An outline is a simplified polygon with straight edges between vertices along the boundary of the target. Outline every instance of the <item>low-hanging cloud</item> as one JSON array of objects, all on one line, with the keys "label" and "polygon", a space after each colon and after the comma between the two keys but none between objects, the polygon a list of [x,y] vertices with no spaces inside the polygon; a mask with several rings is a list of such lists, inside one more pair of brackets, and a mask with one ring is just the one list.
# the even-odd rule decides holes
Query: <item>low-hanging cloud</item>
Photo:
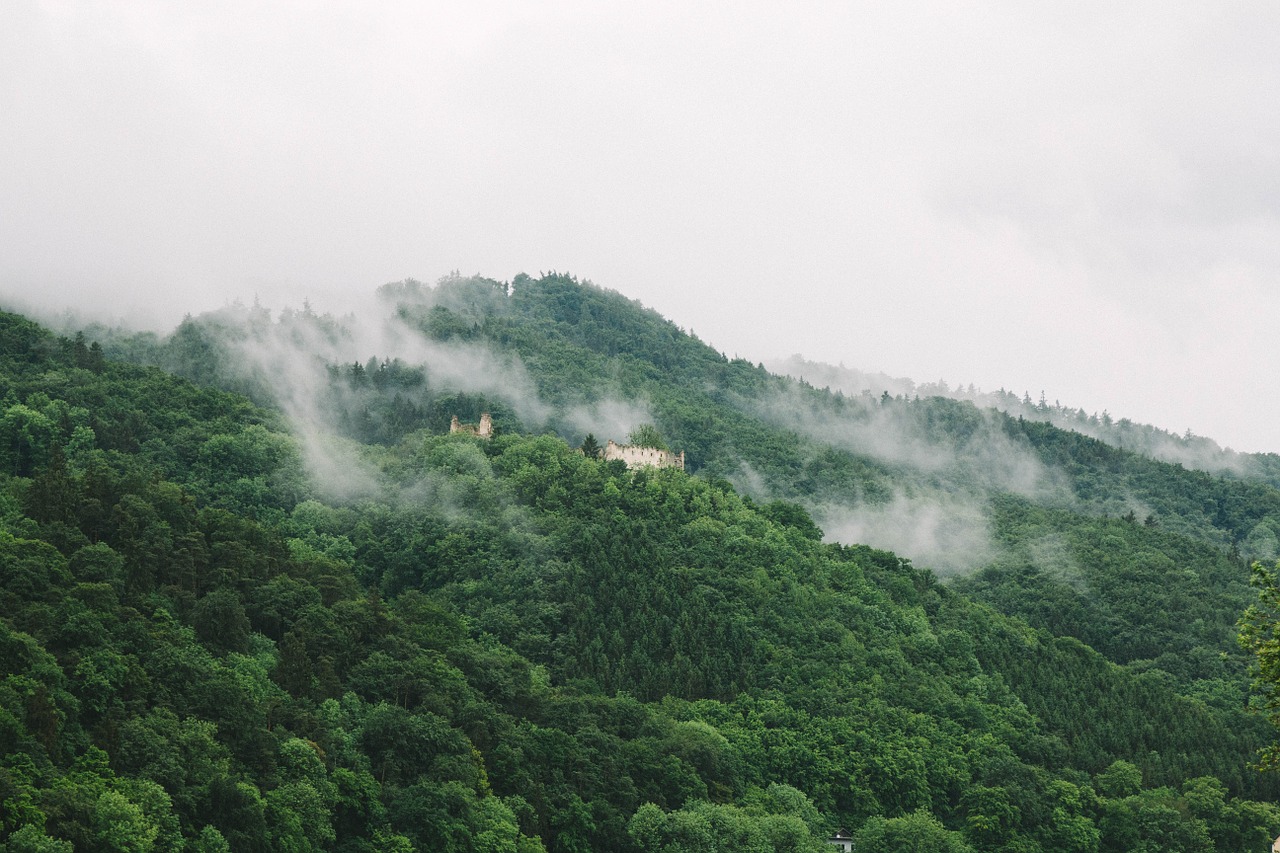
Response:
[{"label": "low-hanging cloud", "polygon": [[[380,487],[378,473],[364,459],[357,443],[339,438],[343,406],[350,401],[335,391],[332,369],[366,364],[369,360],[398,362],[421,370],[431,391],[469,393],[502,402],[527,425],[541,428],[552,415],[552,409],[541,400],[525,367],[515,355],[499,352],[481,342],[466,340],[434,340],[412,325],[386,300],[369,300],[360,311],[339,317],[315,313],[308,304],[302,310],[286,309],[274,318],[265,308],[235,304],[190,320],[190,331],[180,327],[169,339],[189,333],[222,352],[212,367],[220,384],[266,398],[287,416],[317,487],[330,498],[349,499],[370,496]],[[186,357],[179,340],[170,358],[176,362]]]},{"label": "low-hanging cloud", "polygon": [[1070,489],[1062,474],[1044,465],[1031,448],[1007,434],[993,412],[965,406],[954,411],[958,424],[952,428],[931,427],[921,406],[900,400],[886,401],[867,395],[838,398],[790,382],[781,384],[774,394],[739,400],[739,405],[774,425],[790,429],[814,441],[828,444],[896,469],[904,470],[920,481],[980,495],[993,490],[1057,502],[1070,501]]},{"label": "low-hanging cloud", "polygon": [[[945,575],[970,571],[992,561],[1001,552],[991,535],[990,500],[997,494],[1014,494],[1052,505],[1071,506],[1076,500],[1064,473],[1043,463],[1030,446],[1004,430],[1000,414],[964,403],[912,402],[901,396],[888,400],[868,393],[843,394],[818,391],[797,381],[780,380],[771,394],[738,400],[738,405],[778,427],[794,431],[815,444],[832,446],[872,461],[889,470],[895,487],[887,501],[864,497],[801,499],[831,540],[860,543],[893,550]],[[745,469],[738,485],[759,492],[765,484]],[[878,387],[881,392],[904,390],[891,380]],[[945,425],[933,421],[950,418]]]},{"label": "low-hanging cloud", "polygon": [[650,407],[642,401],[607,398],[592,403],[569,407],[559,415],[559,421],[576,435],[592,434],[602,446],[610,438],[622,444],[636,428],[654,420]]},{"label": "low-hanging cloud", "polygon": [[879,504],[862,503],[858,505],[826,504],[811,507],[811,511],[828,540],[864,544],[893,551],[910,558],[918,565],[929,568],[944,576],[969,571],[991,561],[998,552],[990,536],[990,522],[980,505],[970,500],[936,494],[914,497],[898,490],[888,502]]},{"label": "low-hanging cloud", "polygon": [[[332,499],[355,499],[372,495],[384,484],[356,442],[342,438],[345,420],[368,404],[371,394],[397,395],[424,406],[434,394],[464,394],[489,400],[514,416],[525,430],[536,433],[550,428],[574,443],[591,433],[601,445],[611,438],[622,443],[638,426],[655,420],[647,400],[603,396],[574,404],[551,405],[540,395],[537,384],[517,354],[497,348],[478,336],[434,337],[426,330],[436,309],[447,309],[446,321],[468,330],[510,310],[506,285],[486,279],[449,276],[433,287],[411,280],[390,284],[340,316],[315,312],[309,304],[273,315],[265,308],[236,303],[187,321],[168,337],[169,353],[159,357],[167,368],[191,374],[189,351],[183,349],[182,335],[221,351],[221,357],[210,358],[209,375],[197,376],[277,406],[288,418],[316,487]],[[355,387],[334,380],[390,363],[422,374],[415,384],[378,390],[366,383]],[[61,324],[66,328],[83,324],[70,316]],[[429,491],[434,500],[444,493]]]},{"label": "low-hanging cloud", "polygon": [[1074,431],[1119,448],[1139,453],[1158,460],[1212,473],[1224,473],[1275,480],[1279,467],[1265,455],[1239,453],[1222,447],[1212,439],[1189,433],[1179,435],[1151,425],[1136,423],[1126,418],[1114,419],[1104,411],[1101,415],[1046,400],[1032,401],[1026,392],[1022,396],[1006,391],[986,392],[973,386],[951,385],[944,381],[917,383],[909,379],[807,360],[797,354],[786,358],[764,362],[770,370],[852,397],[879,397],[886,392],[892,397],[939,396],[970,402],[982,409],[994,409],[1016,417],[1049,423],[1059,428]]}]

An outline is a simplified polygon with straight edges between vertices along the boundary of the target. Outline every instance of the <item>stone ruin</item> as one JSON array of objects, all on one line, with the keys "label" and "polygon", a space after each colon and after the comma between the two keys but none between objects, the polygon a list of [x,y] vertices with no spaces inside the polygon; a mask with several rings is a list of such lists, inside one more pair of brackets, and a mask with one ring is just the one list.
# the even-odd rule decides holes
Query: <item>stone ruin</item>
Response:
[{"label": "stone ruin", "polygon": [[493,427],[490,413],[486,412],[481,414],[479,424],[467,424],[461,423],[456,415],[452,415],[450,434],[459,434],[472,435],[486,439],[491,438],[493,434]]},{"label": "stone ruin", "polygon": [[670,451],[635,445],[619,445],[610,438],[603,452],[603,459],[608,460],[622,460],[630,470],[641,467],[674,468],[685,470],[684,451],[677,454]]}]

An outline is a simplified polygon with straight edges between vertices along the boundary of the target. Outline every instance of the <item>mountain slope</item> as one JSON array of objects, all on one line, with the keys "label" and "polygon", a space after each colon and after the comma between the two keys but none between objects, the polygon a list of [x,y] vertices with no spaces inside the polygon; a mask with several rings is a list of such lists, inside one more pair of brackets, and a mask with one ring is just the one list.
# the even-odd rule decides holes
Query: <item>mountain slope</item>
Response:
[{"label": "mountain slope", "polygon": [[[1124,503],[1134,489],[1177,491],[1189,473],[1120,456],[1121,466],[1090,468],[1077,443],[950,400],[865,407],[729,360],[619,296],[555,277],[506,285],[467,280],[388,289],[403,321],[381,337],[305,312],[273,321],[251,311],[189,321],[173,338],[106,338],[105,352],[160,363],[250,392],[278,412],[147,369],[91,358],[88,348],[10,316],[4,319],[3,643],[1,799],[11,804],[0,842],[28,844],[41,833],[89,849],[109,849],[103,815],[115,808],[141,849],[387,849],[711,849],[713,836],[762,849],[821,849],[821,834],[842,825],[885,850],[894,838],[987,850],[1251,850],[1280,829],[1274,781],[1245,767],[1270,733],[1242,708],[1240,662],[1219,656],[1238,585],[1236,560],[1175,495],[1155,527],[1099,515],[1068,488],[1084,477],[1044,463],[1040,447],[1057,447],[1099,482],[1097,500]],[[990,523],[991,571],[971,591],[1033,622],[1003,616],[885,550],[824,542],[803,509],[775,496],[879,508],[918,497],[958,496]],[[688,454],[699,472],[635,472],[577,454],[560,438],[637,425],[645,418]],[[502,434],[491,442],[445,434],[450,413],[471,419],[491,408]],[[1239,518],[1268,518],[1266,493],[1234,492],[1214,479],[1207,487],[1240,495]],[[1165,615],[1155,649],[1171,646],[1179,669],[1138,642],[1153,610]],[[1008,450],[1019,465],[993,470],[985,462]],[[897,424],[902,431],[866,451],[868,438]],[[1127,493],[1106,491],[1128,465]],[[1103,646],[1107,657],[1050,627]],[[782,417],[797,400],[804,418]]]},{"label": "mountain slope", "polygon": [[[1280,529],[1280,492],[1264,483],[1186,469],[1046,424],[938,397],[915,400],[832,394],[726,358],[654,313],[616,294],[560,276],[519,277],[510,285],[483,279],[448,278],[433,289],[411,281],[382,288],[379,301],[393,322],[377,329],[309,314],[287,314],[273,324],[263,311],[231,311],[185,323],[170,339],[108,343],[108,351],[159,363],[199,378],[248,391],[263,402],[285,398],[285,411],[309,432],[336,430],[358,441],[390,443],[420,426],[443,432],[452,413],[474,421],[482,410],[492,410],[500,430],[551,429],[575,444],[592,430],[619,439],[639,423],[652,420],[704,478],[723,478],[762,501],[778,498],[802,503],[833,539],[892,548],[944,573],[999,570],[1003,592],[982,598],[1054,631],[1067,630],[1062,614],[1041,606],[1051,577],[1069,575],[1070,597],[1090,605],[1069,607],[1070,635],[1102,646],[1116,662],[1148,661],[1207,643],[1215,663],[1165,664],[1180,681],[1226,678],[1242,685],[1243,661],[1232,640],[1235,616],[1249,601],[1247,559],[1274,557],[1274,529]],[[1108,555],[1095,544],[1110,535],[1108,516],[1143,525],[1161,560],[1146,559],[1147,545]],[[1166,625],[1158,644],[1102,643],[1101,637],[1143,637],[1154,612]],[[1005,511],[1021,502],[1050,512],[1028,526],[1025,513]],[[349,472],[355,466],[321,459],[323,467]],[[272,373],[288,376],[288,389],[272,387]],[[312,469],[329,450],[311,449]],[[301,403],[296,388],[311,388]]]},{"label": "mountain slope", "polygon": [[983,392],[972,385],[951,387],[945,381],[918,383],[908,379],[807,360],[797,354],[788,358],[771,360],[766,365],[771,372],[807,381],[813,385],[852,396],[864,394],[877,398],[886,393],[892,397],[926,397],[939,396],[973,403],[981,408],[995,408],[1013,417],[1045,422],[1151,458],[1219,475],[1254,480],[1273,486],[1280,486],[1280,453],[1240,453],[1222,447],[1210,438],[1186,432],[1182,435],[1125,418],[1114,418],[1107,412],[1099,413],[1048,402],[1043,393],[1035,403],[1028,392],[1020,396],[1009,391]]}]

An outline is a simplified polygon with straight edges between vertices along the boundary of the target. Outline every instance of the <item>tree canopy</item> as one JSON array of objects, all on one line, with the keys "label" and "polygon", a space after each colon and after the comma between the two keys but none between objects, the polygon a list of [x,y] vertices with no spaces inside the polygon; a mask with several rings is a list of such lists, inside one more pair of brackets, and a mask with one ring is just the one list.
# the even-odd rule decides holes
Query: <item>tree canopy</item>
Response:
[{"label": "tree canopy", "polygon": [[[209,319],[192,319],[166,340],[107,333],[61,338],[18,316],[0,317],[0,850],[820,851],[833,830],[846,829],[865,850],[1254,851],[1280,832],[1279,784],[1249,767],[1273,733],[1247,709],[1245,653],[1234,644],[1233,624],[1253,594],[1240,550],[1250,534],[1261,548],[1280,504],[1268,484],[1179,468],[1047,426],[998,416],[952,400],[849,400],[728,359],[635,303],[559,275],[504,283],[458,278],[431,289],[405,283],[384,293],[428,342],[499,343],[518,356],[544,410],[389,357],[320,364],[325,441],[303,433]],[[824,538],[817,512],[837,499],[887,507],[907,491],[980,498],[994,547],[972,575],[949,582],[898,552]],[[688,451],[692,470],[634,470],[596,458],[581,412],[606,420],[605,390],[642,390],[655,422],[641,428]],[[1274,685],[1275,574],[1257,568],[1262,598],[1242,627],[1265,684]],[[1074,497],[1034,491],[993,475],[992,447],[1052,466]],[[932,467],[858,451],[862,424],[906,430]],[[777,412],[779,390],[809,414],[840,415],[845,433],[805,432]],[[329,320],[302,312],[280,322],[302,341],[343,338]],[[447,433],[450,414],[473,419],[485,410],[504,428],[491,441]],[[245,338],[268,320],[229,313],[219,320]]]}]

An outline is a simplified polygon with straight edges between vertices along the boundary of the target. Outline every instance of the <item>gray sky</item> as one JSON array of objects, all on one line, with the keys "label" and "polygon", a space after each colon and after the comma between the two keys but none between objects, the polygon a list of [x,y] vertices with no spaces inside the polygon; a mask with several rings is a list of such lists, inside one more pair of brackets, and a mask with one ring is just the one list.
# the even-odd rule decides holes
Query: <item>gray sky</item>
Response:
[{"label": "gray sky", "polygon": [[498,278],[565,270],[642,301],[724,351],[756,360],[790,353],[908,377],[1014,390],[1212,437],[1239,450],[1280,451],[1280,344],[1280,5],[1273,2],[869,3],[311,3],[5,2],[0,7],[0,296],[167,323],[236,298],[341,311],[385,281],[475,272]]}]

